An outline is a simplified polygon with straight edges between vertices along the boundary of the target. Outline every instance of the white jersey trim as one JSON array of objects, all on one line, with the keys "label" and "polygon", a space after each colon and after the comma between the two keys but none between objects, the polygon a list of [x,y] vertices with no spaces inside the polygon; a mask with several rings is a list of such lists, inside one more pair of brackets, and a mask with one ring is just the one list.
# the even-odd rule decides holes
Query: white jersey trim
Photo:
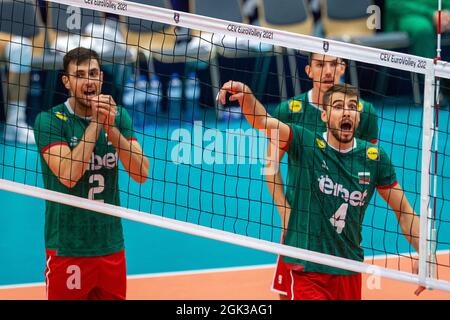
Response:
[{"label": "white jersey trim", "polygon": [[45,275],[46,279],[46,297],[48,301],[48,295],[50,283],[49,280],[49,275],[51,270],[50,267],[50,263],[52,256],[49,256],[48,260],[47,261],[47,268],[48,270]]},{"label": "white jersey trim", "polygon": [[317,105],[313,103],[313,99],[312,92],[314,90],[310,89],[312,90],[308,91],[307,95],[308,99],[308,103],[318,110],[318,111],[322,112],[323,111],[322,108],[321,108]]},{"label": "white jersey trim", "polygon": [[82,117],[76,114],[75,113],[69,102],[69,99],[67,99],[64,103],[70,114],[75,115],[80,118],[83,119],[87,120],[91,120],[92,117]]}]

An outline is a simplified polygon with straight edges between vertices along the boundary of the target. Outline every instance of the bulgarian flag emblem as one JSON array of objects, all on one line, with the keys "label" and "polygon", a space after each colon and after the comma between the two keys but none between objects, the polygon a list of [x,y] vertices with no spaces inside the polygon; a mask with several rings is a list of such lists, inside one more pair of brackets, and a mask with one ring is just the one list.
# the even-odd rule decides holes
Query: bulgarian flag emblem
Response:
[{"label": "bulgarian flag emblem", "polygon": [[359,180],[359,184],[370,184],[370,172],[359,172],[358,175]]}]

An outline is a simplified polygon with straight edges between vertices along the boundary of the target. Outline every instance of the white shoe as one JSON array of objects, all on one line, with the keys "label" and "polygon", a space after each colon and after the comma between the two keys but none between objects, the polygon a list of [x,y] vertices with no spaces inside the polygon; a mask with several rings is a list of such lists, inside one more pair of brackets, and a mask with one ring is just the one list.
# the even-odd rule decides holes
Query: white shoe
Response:
[{"label": "white shoe", "polygon": [[5,136],[5,140],[8,142],[16,142],[22,144],[34,145],[35,143],[34,133],[33,129],[24,124],[22,126],[18,126],[10,125],[6,124]]}]

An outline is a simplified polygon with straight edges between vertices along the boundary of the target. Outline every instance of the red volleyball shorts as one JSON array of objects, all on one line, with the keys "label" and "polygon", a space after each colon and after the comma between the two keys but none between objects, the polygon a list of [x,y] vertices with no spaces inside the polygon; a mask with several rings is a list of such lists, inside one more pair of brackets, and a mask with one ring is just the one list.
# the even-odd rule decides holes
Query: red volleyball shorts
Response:
[{"label": "red volleyball shorts", "polygon": [[45,274],[46,280],[47,298],[50,300],[122,300],[126,299],[126,267],[125,254],[124,250],[116,253],[104,256],[88,257],[65,257],[57,256],[55,250],[46,250],[46,267]]}]

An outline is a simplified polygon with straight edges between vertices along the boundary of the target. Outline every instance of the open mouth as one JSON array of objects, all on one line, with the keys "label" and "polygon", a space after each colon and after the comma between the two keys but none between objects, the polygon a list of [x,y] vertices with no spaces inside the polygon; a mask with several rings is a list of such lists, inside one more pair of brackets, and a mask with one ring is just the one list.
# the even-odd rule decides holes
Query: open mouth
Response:
[{"label": "open mouth", "polygon": [[88,89],[84,91],[83,92],[84,96],[89,98],[95,96],[96,94],[96,90],[94,89]]},{"label": "open mouth", "polygon": [[352,132],[353,132],[353,122],[351,120],[347,119],[343,119],[340,126],[341,131],[345,133]]},{"label": "open mouth", "polygon": [[333,79],[325,79],[321,80],[322,85],[323,84],[330,85],[334,84],[334,83]]}]

